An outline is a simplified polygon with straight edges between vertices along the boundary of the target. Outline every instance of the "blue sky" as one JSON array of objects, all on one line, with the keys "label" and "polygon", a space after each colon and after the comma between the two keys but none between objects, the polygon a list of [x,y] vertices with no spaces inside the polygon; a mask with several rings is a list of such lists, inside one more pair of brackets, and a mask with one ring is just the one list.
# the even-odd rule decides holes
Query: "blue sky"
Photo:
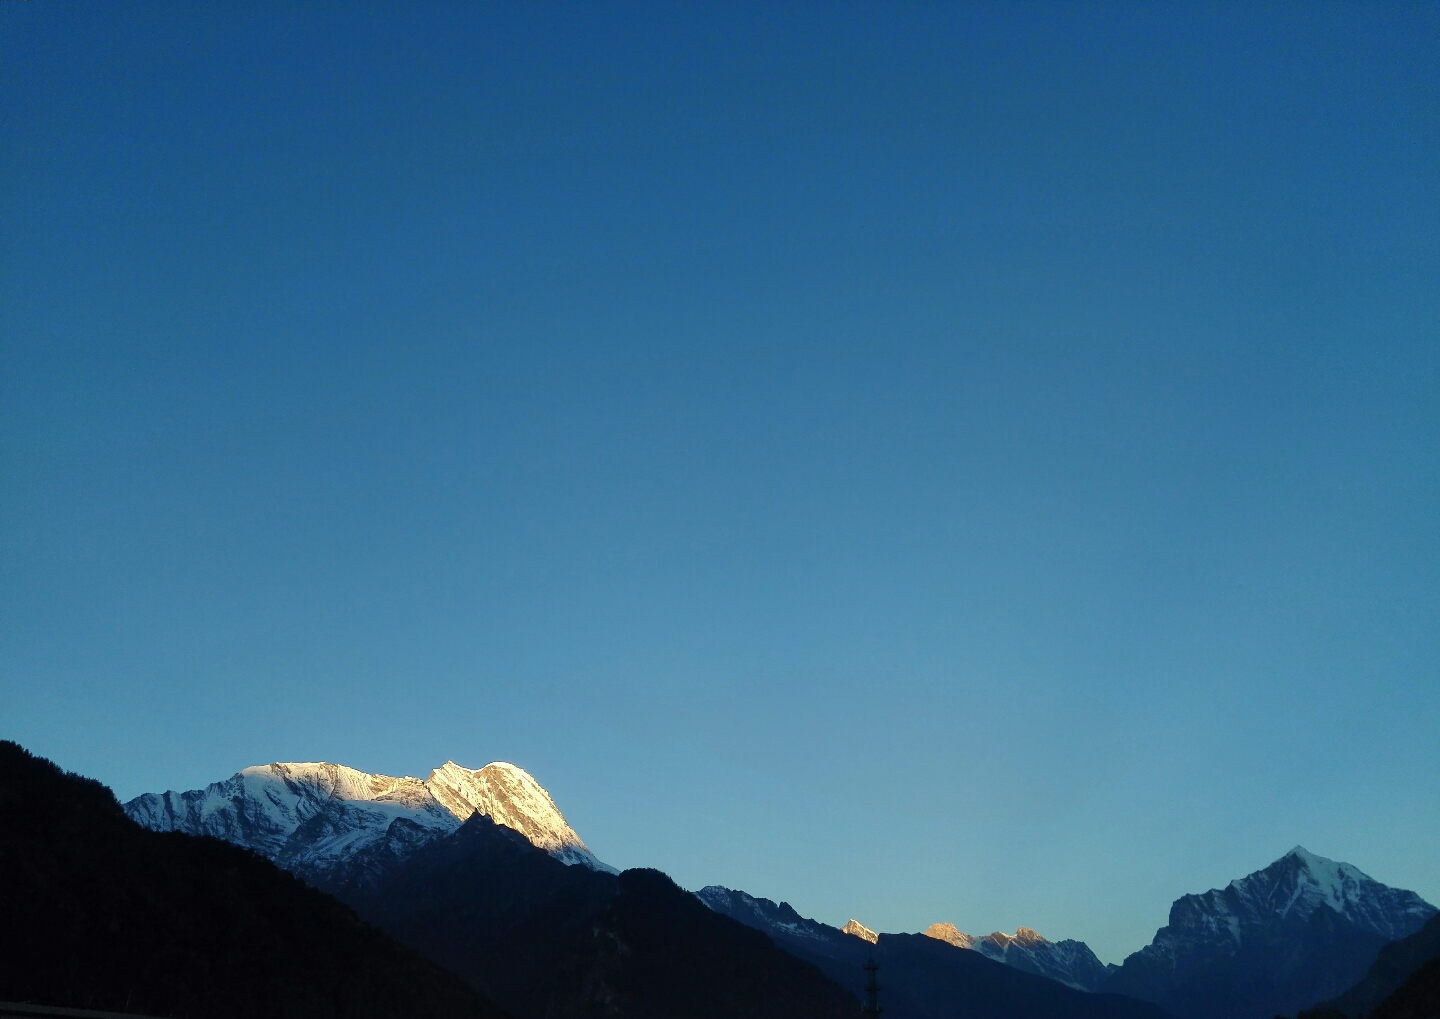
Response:
[{"label": "blue sky", "polygon": [[946,919],[975,934],[1025,924],[1117,960],[1147,942],[1175,897],[1243,876],[1299,843],[1440,902],[1440,119],[1440,8],[1433,5],[826,5],[99,4],[37,0],[0,5],[0,732],[128,795],[202,785],[256,762],[323,759],[394,774],[507,759],[535,773],[602,859],[790,901],[805,915],[907,931]]}]

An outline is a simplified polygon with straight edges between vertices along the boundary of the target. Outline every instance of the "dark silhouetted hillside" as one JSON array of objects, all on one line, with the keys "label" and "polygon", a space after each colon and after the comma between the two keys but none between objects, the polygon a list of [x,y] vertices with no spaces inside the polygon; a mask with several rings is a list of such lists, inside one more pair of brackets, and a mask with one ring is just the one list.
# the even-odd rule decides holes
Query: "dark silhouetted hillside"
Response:
[{"label": "dark silhouetted hillside", "polygon": [[1440,914],[1436,914],[1416,933],[1388,944],[1382,948],[1364,978],[1344,994],[1323,1007],[1356,1018],[1370,1014],[1388,997],[1398,990],[1426,963],[1440,956]]},{"label": "dark silhouetted hillside", "polygon": [[714,912],[657,870],[630,870],[618,876],[560,863],[513,831],[475,813],[457,832],[423,848],[372,892],[350,892],[362,914],[435,961],[455,971],[513,1014],[529,1019],[604,1016],[619,1019],[729,1019],[859,1019],[859,1001],[825,978],[815,967],[780,950],[765,935]]},{"label": "dark silhouetted hillside", "polygon": [[109,789],[94,781],[75,776],[7,741],[0,745],[0,925],[0,999],[202,1019],[498,1019],[504,1015],[457,979],[363,922],[350,909],[247,850],[211,839],[146,831],[127,819]]},{"label": "dark silhouetted hillside", "polygon": [[1370,1019],[1440,1019],[1440,958],[1434,958],[1414,971],[1401,987],[1384,1000],[1370,1015]]}]

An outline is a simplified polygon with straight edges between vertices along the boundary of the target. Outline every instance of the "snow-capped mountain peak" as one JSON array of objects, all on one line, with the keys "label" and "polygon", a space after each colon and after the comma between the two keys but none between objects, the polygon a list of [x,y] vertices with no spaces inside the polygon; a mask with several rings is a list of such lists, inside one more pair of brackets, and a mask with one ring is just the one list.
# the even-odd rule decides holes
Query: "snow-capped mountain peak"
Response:
[{"label": "snow-capped mountain peak", "polygon": [[1387,887],[1352,865],[1321,857],[1299,845],[1268,866],[1229,883],[1225,888],[1183,897],[1172,908],[1171,925],[1225,928],[1238,943],[1254,925],[1289,919],[1305,921],[1322,905],[1390,940],[1405,936],[1431,915],[1435,910],[1412,892]]},{"label": "snow-capped mountain peak", "polygon": [[[1276,863],[1282,864],[1292,860],[1295,866],[1296,880],[1277,911],[1283,917],[1298,905],[1306,915],[1322,903],[1340,913],[1349,913],[1348,906],[1364,897],[1363,885],[1377,883],[1351,864],[1337,862],[1315,855],[1298,845]],[[1231,882],[1231,886],[1239,887],[1266,872],[1260,872],[1246,878]]]},{"label": "snow-capped mountain peak", "polygon": [[147,828],[217,837],[250,848],[325,888],[372,875],[432,840],[457,829],[476,810],[525,835],[533,844],[568,864],[582,864],[599,870],[614,870],[597,860],[566,822],[550,796],[526,771],[500,762],[474,772],[448,761],[425,780],[368,773],[327,762],[277,763],[247,768],[202,790],[141,795],[125,804],[127,815]]}]

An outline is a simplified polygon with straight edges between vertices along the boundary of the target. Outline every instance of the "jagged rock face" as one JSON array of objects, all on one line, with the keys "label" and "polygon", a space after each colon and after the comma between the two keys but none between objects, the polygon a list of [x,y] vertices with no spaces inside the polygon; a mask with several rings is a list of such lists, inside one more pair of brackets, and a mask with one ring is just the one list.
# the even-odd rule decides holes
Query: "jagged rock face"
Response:
[{"label": "jagged rock face", "polygon": [[1068,939],[1057,943],[1051,942],[1032,929],[1020,926],[1013,936],[998,931],[982,937],[966,934],[950,923],[936,923],[926,930],[926,935],[964,949],[977,951],[987,957],[1025,971],[1050,978],[1080,990],[1095,991],[1104,983],[1113,967],[1106,967],[1083,942]]},{"label": "jagged rock face", "polygon": [[479,812],[516,831],[564,862],[604,870],[613,870],[597,860],[567,823],[547,792],[526,771],[500,762],[474,772],[449,762],[425,780],[376,775],[329,763],[279,763],[249,768],[201,790],[142,795],[124,805],[127,815],[149,829],[211,836],[251,848],[327,891],[364,885],[432,840],[456,830],[469,815]]},{"label": "jagged rock face", "polygon": [[1361,978],[1383,944],[1416,932],[1437,910],[1412,892],[1384,886],[1350,865],[1321,858],[1299,846],[1269,866],[1221,888],[1182,897],[1172,905],[1168,922],[1149,946],[1130,956],[1105,985],[1105,989],[1154,1001],[1184,1019],[1256,1019],[1293,1012],[1340,993]]}]

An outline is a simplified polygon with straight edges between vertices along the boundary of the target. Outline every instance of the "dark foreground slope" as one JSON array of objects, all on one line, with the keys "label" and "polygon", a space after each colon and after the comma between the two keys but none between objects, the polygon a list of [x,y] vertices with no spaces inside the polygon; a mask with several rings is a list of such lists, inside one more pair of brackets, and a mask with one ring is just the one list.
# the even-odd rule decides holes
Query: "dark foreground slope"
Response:
[{"label": "dark foreground slope", "polygon": [[[1416,933],[1388,944],[1381,950],[1363,979],[1343,995],[1323,1006],[1326,1010],[1342,1013],[1355,1019],[1371,1014],[1388,998],[1408,982],[1415,973],[1432,960],[1440,960],[1440,914],[1436,914]],[[1440,1015],[1440,1003],[1435,1010]]]},{"label": "dark foreground slope", "polygon": [[530,844],[523,836],[476,813],[455,833],[425,847],[373,890],[348,892],[360,913],[437,962],[455,971],[512,1013],[526,1019],[604,1016],[608,1019],[718,1019],[741,1015],[752,1019],[860,1019],[859,1001],[825,978],[817,968],[778,949],[764,934],[717,914],[656,870],[630,870],[618,876],[565,865]]},{"label": "dark foreground slope", "polygon": [[1440,914],[1436,914],[1419,931],[1384,946],[1362,980],[1337,998],[1300,1013],[1297,1019],[1425,1019],[1440,1019]]},{"label": "dark foreground slope", "polygon": [[11,742],[0,742],[0,995],[4,1000],[206,1019],[497,1019],[503,1014],[458,980],[358,919],[351,910],[248,851],[213,839],[146,831],[126,818],[110,790],[96,782],[66,773]]},{"label": "dark foreground slope", "polygon": [[834,928],[799,916],[791,906],[713,885],[700,893],[712,909],[768,933],[775,943],[800,958],[808,960],[841,985],[859,994],[866,977],[862,967],[870,955],[881,965],[882,1002],[888,1019],[1021,1019],[1028,1016],[1049,1019],[1168,1019],[1161,1007],[1115,994],[1093,994],[1075,989],[1048,978],[1029,973],[922,934],[882,934],[874,945]]},{"label": "dark foreground slope", "polygon": [[1440,958],[1433,958],[1410,974],[1404,984],[1384,1000],[1370,1015],[1370,1019],[1440,1019]]}]

